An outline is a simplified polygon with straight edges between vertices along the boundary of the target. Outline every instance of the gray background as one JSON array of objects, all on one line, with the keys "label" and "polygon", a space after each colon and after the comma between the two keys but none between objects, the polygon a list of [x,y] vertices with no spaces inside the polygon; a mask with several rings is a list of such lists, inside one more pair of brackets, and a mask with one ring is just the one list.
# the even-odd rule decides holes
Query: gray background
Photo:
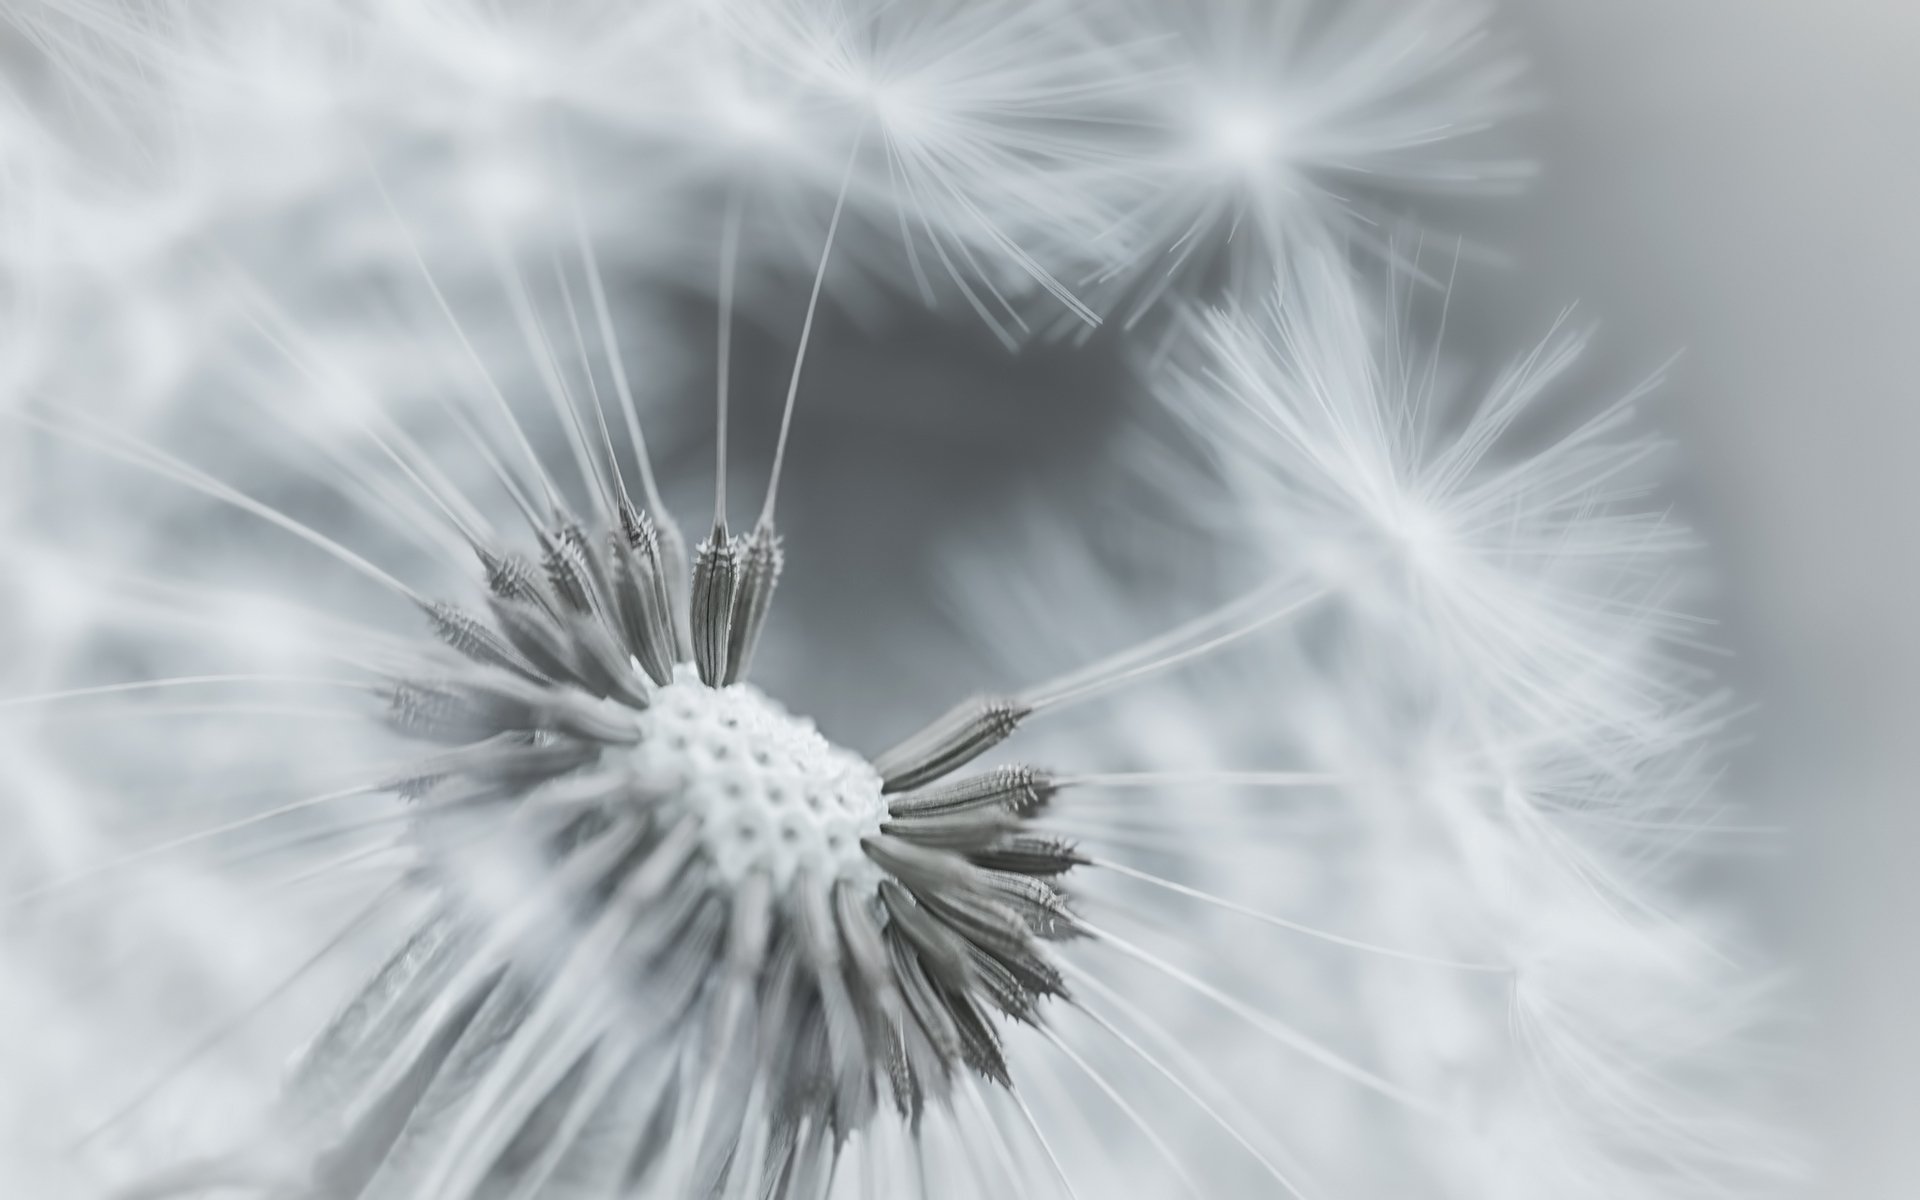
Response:
[{"label": "gray background", "polygon": [[1757,803],[1790,829],[1783,861],[1768,865],[1769,900],[1802,968],[1801,984],[1831,1068],[1816,1071],[1804,1103],[1828,1144],[1816,1194],[1850,1200],[1909,1199],[1920,1179],[1920,1034],[1914,1027],[1919,984],[1920,811],[1910,802],[1919,761],[1920,583],[1913,552],[1917,510],[1914,351],[1920,315],[1920,5],[1901,0],[1534,0],[1508,5],[1534,59],[1545,106],[1528,134],[1546,174],[1497,238],[1519,264],[1500,288],[1500,312],[1525,330],[1574,297],[1603,322],[1603,352],[1624,369],[1649,369],[1676,348],[1686,352],[1666,393],[1667,422],[1684,441],[1696,515],[1719,546],[1730,587],[1731,632],[1761,706],[1740,776]]}]

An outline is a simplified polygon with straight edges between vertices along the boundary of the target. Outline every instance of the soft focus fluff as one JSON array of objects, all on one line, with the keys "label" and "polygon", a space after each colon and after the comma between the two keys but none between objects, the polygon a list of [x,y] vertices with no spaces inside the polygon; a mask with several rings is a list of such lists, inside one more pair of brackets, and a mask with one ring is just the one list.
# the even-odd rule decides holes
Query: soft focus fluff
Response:
[{"label": "soft focus fluff", "polygon": [[1706,860],[1756,840],[1716,778],[1737,707],[1712,682],[1695,541],[1669,511],[1639,389],[1584,403],[1578,331],[1565,316],[1486,348],[1447,336],[1456,260],[1425,245],[1425,197],[1503,191],[1529,172],[1500,126],[1522,108],[1520,58],[1479,3],[1014,0],[32,1],[8,14],[0,111],[5,648],[0,1180],[23,1196],[259,1195],[307,1200],[1040,1195],[1682,1197],[1762,1194],[1793,1176],[1797,1157],[1765,1115],[1782,1047],[1768,974]]}]

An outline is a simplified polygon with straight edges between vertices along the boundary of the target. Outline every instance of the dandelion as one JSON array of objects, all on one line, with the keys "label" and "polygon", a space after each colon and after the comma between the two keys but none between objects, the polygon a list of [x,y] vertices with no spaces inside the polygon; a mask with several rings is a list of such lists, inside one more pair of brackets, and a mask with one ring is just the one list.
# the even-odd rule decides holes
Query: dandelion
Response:
[{"label": "dandelion", "polygon": [[[21,18],[59,105],[22,102],[0,141],[32,199],[0,244],[24,337],[0,372],[8,456],[0,601],[26,631],[0,711],[9,782],[0,1064],[33,1087],[0,1087],[11,1182],[23,1193],[419,1200],[1040,1195],[1701,1195],[1766,1186],[1792,1165],[1736,1097],[1768,998],[1735,963],[1738,935],[1683,904],[1684,843],[1745,844],[1712,779],[1728,707],[1693,663],[1681,565],[1692,540],[1649,500],[1651,451],[1621,404],[1543,444],[1529,430],[1583,344],[1565,331],[1479,389],[1408,332],[1428,294],[1368,294],[1340,249],[1374,210],[1333,181],[1486,182],[1453,144],[1509,110],[1513,69],[1474,9],[1211,5],[1182,14],[1064,1],[702,0],[698,3],[121,6],[54,0]],[[1043,521],[990,452],[951,476],[1017,518],[979,554],[957,517],[914,532],[947,576],[925,586],[978,644],[862,636],[913,588],[897,552],[826,555],[872,526],[800,516],[783,485],[858,471],[884,438],[825,447],[806,432],[846,316],[883,331],[906,299],[1019,347],[1091,364],[1106,346],[1031,346],[1032,328],[1163,306],[1166,354],[1142,420],[1144,459],[1107,464],[1070,410],[1085,495]],[[1001,679],[873,753],[814,724],[849,695],[894,719]],[[850,644],[786,626],[793,581],[824,573]],[[741,510],[735,440],[775,412],[752,510]],[[740,322],[796,326],[771,368]]]},{"label": "dandelion", "polygon": [[[537,453],[524,478],[478,441],[499,488],[529,522],[531,550],[511,550],[466,497],[406,442],[368,434],[437,523],[408,532],[429,547],[475,554],[487,580],[484,606],[462,608],[429,599],[354,549],[157,448],[85,419],[29,410],[17,419],[270,524],[418,610],[438,649],[361,634],[333,655],[374,674],[399,733],[443,748],[380,775],[160,843],[115,867],[391,792],[398,802],[292,838],[376,837],[312,869],[393,874],[428,900],[401,949],[309,1048],[293,1075],[262,1151],[158,1181],[160,1188],[266,1181],[328,1195],[462,1195],[568,1186],[587,1196],[635,1185],[675,1194],[731,1188],[806,1195],[824,1185],[849,1138],[871,1132],[883,1107],[908,1130],[979,1083],[1012,1084],[997,1026],[1010,1019],[1046,1033],[1043,1002],[1072,994],[1049,944],[1091,938],[1151,963],[1155,956],[1070,909],[1061,882],[1095,861],[1027,824],[1061,789],[1090,783],[1022,765],[963,771],[1032,715],[1077,703],[1277,623],[1313,597],[1269,588],[1151,643],[1046,685],[964,704],[871,762],[838,748],[744,681],[779,575],[770,523],[740,540],[717,534],[701,548],[684,594],[654,519],[630,497],[604,409],[575,410],[563,395],[560,413],[593,517],[576,518]],[[1397,1096],[1394,1086],[1220,994],[1259,1029],[1366,1086]],[[61,692],[48,702],[273,680],[274,676],[205,676]],[[349,476],[349,499],[383,495],[368,476]]]}]

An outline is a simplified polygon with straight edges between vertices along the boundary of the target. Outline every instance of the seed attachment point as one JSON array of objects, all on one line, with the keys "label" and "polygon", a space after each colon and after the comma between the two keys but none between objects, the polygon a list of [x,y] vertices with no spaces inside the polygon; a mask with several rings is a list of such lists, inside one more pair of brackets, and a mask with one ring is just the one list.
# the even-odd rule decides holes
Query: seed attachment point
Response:
[{"label": "seed attachment point", "polygon": [[947,775],[1008,738],[1031,711],[1033,706],[1012,698],[985,696],[968,700],[875,759],[874,766],[881,773],[886,794],[909,791]]}]

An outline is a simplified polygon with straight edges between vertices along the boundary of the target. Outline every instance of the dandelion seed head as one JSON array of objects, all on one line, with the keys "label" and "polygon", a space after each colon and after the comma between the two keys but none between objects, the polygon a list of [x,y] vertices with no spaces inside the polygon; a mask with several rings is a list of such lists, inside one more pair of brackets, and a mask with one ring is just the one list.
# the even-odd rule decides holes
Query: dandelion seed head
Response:
[{"label": "dandelion seed head", "polygon": [[640,740],[627,763],[642,790],[662,792],[700,824],[704,846],[718,876],[730,887],[739,887],[751,874],[764,874],[782,895],[804,874],[810,886],[830,887],[842,882],[872,890],[883,876],[861,850],[862,840],[879,834],[887,813],[880,777],[864,759],[827,741],[808,720],[796,717],[747,682],[715,690],[700,682],[691,667],[683,666],[637,718]]},{"label": "dandelion seed head", "polygon": [[[591,536],[569,519],[540,535],[541,561],[481,549],[489,596],[484,617],[438,602],[421,606],[438,644],[404,656],[387,688],[391,728],[436,750],[387,784],[413,811],[406,836],[435,913],[421,937],[455,939],[460,973],[496,1001],[532,1007],[507,1030],[508,1056],[537,1072],[592,1062],[622,1094],[647,1092],[627,1058],[656,1042],[667,1056],[698,1055],[705,1083],[687,1101],[687,1151],[648,1164],[668,1192],[695,1176],[815,1171],[885,1112],[912,1123],[974,1081],[1010,1082],[1000,1021],[1036,1021],[1042,1002],[1068,994],[1048,946],[1077,932],[1058,881],[1082,862],[1070,843],[1027,827],[1054,791],[1046,773],[1022,766],[958,773],[1013,732],[1029,707],[1008,698],[966,703],[871,761],[842,748],[743,679],[784,558],[768,529],[701,544],[684,608],[670,579],[659,528],[617,493],[602,497],[613,525]],[[499,1083],[450,1100],[467,1135],[395,1171],[428,1190],[516,1178],[510,1147],[532,1127],[543,1091],[502,1072]],[[310,1049],[291,1096],[332,1085],[337,1060],[375,1053],[345,1035]],[[409,1038],[474,1018],[440,1013]],[[772,1140],[744,1156],[732,1150],[753,1131]],[[335,1137],[383,1137],[379,1131],[347,1129]]]}]

